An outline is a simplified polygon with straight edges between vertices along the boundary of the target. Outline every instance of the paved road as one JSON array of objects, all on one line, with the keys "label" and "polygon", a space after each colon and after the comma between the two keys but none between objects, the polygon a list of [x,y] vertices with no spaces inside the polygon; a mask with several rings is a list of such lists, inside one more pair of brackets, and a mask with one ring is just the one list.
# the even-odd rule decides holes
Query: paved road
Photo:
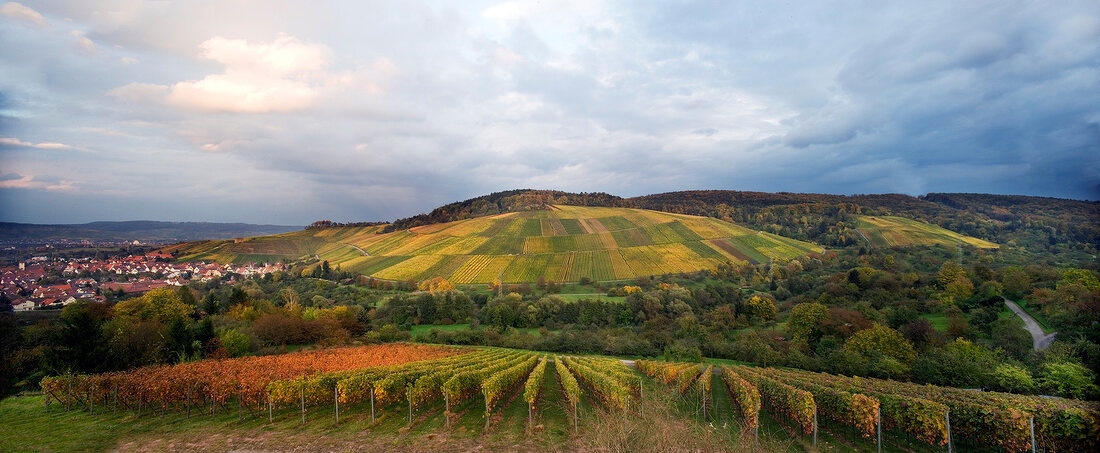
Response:
[{"label": "paved road", "polygon": [[1046,334],[1036,320],[1023,310],[1013,301],[1003,298],[1007,306],[1024,321],[1026,330],[1030,333],[1033,338],[1033,346],[1035,350],[1043,350],[1047,349],[1056,337],[1057,332]]}]

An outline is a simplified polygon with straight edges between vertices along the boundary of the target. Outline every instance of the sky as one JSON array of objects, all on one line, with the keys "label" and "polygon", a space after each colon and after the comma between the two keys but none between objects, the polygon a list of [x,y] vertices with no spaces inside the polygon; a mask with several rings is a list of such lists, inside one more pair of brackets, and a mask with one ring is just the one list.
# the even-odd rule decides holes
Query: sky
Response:
[{"label": "sky", "polygon": [[978,192],[1100,200],[1100,1],[645,1],[583,0],[541,1],[152,1],[130,0],[0,2],[0,222],[61,223],[113,220],[221,221],[301,225],[320,219],[343,221],[391,220],[494,191],[528,188],[610,193],[624,197],[688,189],[719,189],[850,194],[881,193]]}]

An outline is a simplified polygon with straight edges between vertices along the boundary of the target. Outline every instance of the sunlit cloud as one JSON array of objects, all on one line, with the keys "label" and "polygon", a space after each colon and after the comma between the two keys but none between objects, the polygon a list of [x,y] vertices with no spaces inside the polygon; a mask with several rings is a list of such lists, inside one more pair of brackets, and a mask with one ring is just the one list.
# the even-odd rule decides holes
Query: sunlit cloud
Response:
[{"label": "sunlit cloud", "polygon": [[0,6],[0,15],[12,18],[40,28],[47,25],[43,16],[33,9],[17,2],[8,2]]}]

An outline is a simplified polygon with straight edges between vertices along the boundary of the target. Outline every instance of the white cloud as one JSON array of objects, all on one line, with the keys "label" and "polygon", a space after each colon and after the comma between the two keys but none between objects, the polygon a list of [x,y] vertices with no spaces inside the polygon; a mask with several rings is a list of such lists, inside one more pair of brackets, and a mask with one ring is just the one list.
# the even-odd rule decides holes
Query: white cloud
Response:
[{"label": "white cloud", "polygon": [[74,30],[69,33],[74,39],[77,45],[86,52],[93,53],[97,50],[93,41],[87,37],[85,32],[80,30]]},{"label": "white cloud", "polygon": [[123,57],[118,60],[122,63],[128,65],[140,63],[138,62],[140,61],[136,59],[131,57]]},{"label": "white cloud", "polygon": [[17,2],[9,2],[0,6],[0,15],[11,17],[15,19],[23,21],[41,28],[47,25],[42,15],[33,9]]},{"label": "white cloud", "polygon": [[9,137],[0,137],[0,144],[24,148],[47,149],[69,149],[73,148],[72,146],[60,143],[52,142],[32,143],[23,141],[17,138]]},{"label": "white cloud", "polygon": [[284,35],[269,43],[250,43],[246,40],[215,37],[203,43],[201,57],[225,64],[225,73],[210,75],[200,80],[179,82],[172,86],[166,100],[171,105],[195,110],[261,113],[266,112],[286,112],[304,109],[312,105],[318,96],[318,84],[324,79],[323,69],[327,64],[330,52],[325,46],[304,43],[296,38]]}]

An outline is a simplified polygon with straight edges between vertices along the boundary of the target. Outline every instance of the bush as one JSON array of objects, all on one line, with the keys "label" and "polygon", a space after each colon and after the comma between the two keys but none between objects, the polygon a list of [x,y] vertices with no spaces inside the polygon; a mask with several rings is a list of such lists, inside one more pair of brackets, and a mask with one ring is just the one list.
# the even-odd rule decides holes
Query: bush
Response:
[{"label": "bush", "polygon": [[664,360],[668,361],[685,362],[702,362],[703,358],[701,350],[696,346],[687,344],[682,340],[666,347],[664,351]]},{"label": "bush", "polygon": [[1024,368],[1008,364],[1000,364],[994,370],[991,376],[992,386],[995,390],[1014,393],[1032,393],[1035,389],[1035,383],[1030,373]]},{"label": "bush", "polygon": [[239,357],[243,356],[249,352],[250,340],[248,336],[234,329],[226,329],[219,337],[219,341],[229,357]]},{"label": "bush", "polygon": [[1095,398],[1099,392],[1097,386],[1093,383],[1094,373],[1080,364],[1069,362],[1043,364],[1039,380],[1039,386],[1044,392],[1058,396],[1082,399]]}]

